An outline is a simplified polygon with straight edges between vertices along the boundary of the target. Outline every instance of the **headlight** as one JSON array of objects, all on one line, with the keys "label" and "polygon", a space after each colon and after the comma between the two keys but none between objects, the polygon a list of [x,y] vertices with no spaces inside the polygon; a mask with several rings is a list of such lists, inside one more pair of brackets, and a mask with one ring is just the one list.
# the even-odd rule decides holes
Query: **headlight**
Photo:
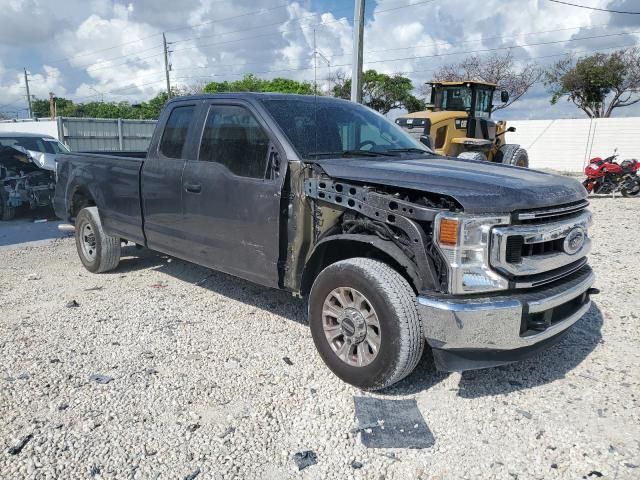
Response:
[{"label": "headlight", "polygon": [[508,216],[480,216],[449,213],[441,213],[436,216],[434,232],[435,241],[444,257],[448,267],[449,292],[453,294],[466,294],[502,290],[508,289],[508,281],[489,268],[489,249],[490,231],[493,226],[509,224],[510,220]]}]

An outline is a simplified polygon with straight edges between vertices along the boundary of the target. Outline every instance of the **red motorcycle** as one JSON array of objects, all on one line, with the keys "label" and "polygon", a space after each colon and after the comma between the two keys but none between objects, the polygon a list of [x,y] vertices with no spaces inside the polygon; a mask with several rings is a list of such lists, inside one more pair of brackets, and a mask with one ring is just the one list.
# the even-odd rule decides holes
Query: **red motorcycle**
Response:
[{"label": "red motorcycle", "polygon": [[612,194],[619,192],[625,197],[635,197],[640,195],[640,177],[636,174],[640,168],[640,162],[634,159],[630,160],[625,160],[619,164],[615,161],[618,155],[615,154],[604,159],[597,157],[591,159],[584,172],[587,177],[583,184],[588,193],[601,194]]}]

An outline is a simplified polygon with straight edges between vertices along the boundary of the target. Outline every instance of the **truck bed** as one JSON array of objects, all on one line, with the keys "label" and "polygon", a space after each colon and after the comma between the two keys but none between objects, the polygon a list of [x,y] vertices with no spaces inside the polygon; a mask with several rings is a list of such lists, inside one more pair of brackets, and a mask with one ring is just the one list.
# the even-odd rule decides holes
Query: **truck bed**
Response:
[{"label": "truck bed", "polygon": [[102,153],[72,153],[58,156],[58,177],[57,184],[66,186],[65,191],[56,190],[54,205],[57,215],[64,220],[71,221],[73,212],[69,211],[75,195],[86,193],[88,197],[94,199],[99,210],[104,229],[108,234],[115,235],[140,243],[144,243],[142,210],[140,202],[141,194],[140,174],[144,159],[140,152],[116,152],[112,154]]}]

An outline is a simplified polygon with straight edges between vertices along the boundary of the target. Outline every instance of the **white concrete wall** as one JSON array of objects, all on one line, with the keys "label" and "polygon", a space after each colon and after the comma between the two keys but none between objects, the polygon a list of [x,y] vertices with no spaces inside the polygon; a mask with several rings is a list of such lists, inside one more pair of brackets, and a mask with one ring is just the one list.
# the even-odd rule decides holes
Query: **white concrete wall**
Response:
[{"label": "white concrete wall", "polygon": [[529,120],[508,121],[508,126],[516,126],[517,132],[507,134],[507,142],[517,143],[528,150],[531,168],[544,169],[572,172],[582,172],[588,160],[593,157],[606,157],[612,154],[617,146],[620,159],[631,158],[640,158],[640,118],[636,117],[627,118],[589,119]]},{"label": "white concrete wall", "polygon": [[57,122],[54,120],[43,120],[39,121],[30,121],[8,122],[0,122],[0,132],[9,132],[30,133],[48,135],[58,138],[58,133]]}]

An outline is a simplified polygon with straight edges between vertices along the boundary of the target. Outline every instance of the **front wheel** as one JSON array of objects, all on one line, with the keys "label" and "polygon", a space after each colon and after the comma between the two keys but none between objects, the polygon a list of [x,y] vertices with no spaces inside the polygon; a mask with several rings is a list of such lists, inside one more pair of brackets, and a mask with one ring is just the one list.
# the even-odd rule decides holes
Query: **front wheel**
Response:
[{"label": "front wheel", "polygon": [[421,358],[425,346],[420,318],[416,305],[415,294],[406,279],[385,263],[367,258],[354,258],[335,263],[324,269],[317,277],[310,292],[308,308],[311,331],[316,347],[326,365],[342,380],[363,390],[379,390],[394,384],[411,373]]},{"label": "front wheel", "polygon": [[2,189],[0,192],[0,219],[3,221],[8,221],[14,218],[15,214],[15,208],[9,205],[9,200],[8,193],[4,189],[4,187],[0,185],[0,189]]},{"label": "front wheel", "polygon": [[76,217],[75,228],[75,238],[77,251],[81,261],[87,270],[93,273],[100,273],[115,269],[119,263],[121,252],[121,242],[119,237],[109,235],[104,232],[97,207],[87,207],[82,209]]},{"label": "front wheel", "polygon": [[462,159],[466,159],[478,161],[487,161],[487,157],[486,156],[483,152],[475,151],[464,151],[466,152],[462,152],[456,157]]},{"label": "front wheel", "polygon": [[519,145],[515,144],[505,144],[499,148],[494,161],[502,164],[526,168],[529,166],[529,160],[527,151]]}]

